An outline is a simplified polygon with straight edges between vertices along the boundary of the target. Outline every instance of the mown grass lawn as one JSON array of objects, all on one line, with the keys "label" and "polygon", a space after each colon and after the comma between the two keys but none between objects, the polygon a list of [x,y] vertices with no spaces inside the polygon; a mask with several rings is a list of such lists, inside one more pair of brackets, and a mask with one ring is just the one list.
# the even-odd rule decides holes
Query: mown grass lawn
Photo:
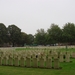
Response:
[{"label": "mown grass lawn", "polygon": [[65,62],[60,64],[60,66],[63,68],[58,70],[56,69],[57,70],[53,69],[46,69],[34,68],[30,68],[20,67],[6,66],[0,66],[0,75],[75,75],[75,59],[70,59],[73,61],[69,63],[67,63]]}]

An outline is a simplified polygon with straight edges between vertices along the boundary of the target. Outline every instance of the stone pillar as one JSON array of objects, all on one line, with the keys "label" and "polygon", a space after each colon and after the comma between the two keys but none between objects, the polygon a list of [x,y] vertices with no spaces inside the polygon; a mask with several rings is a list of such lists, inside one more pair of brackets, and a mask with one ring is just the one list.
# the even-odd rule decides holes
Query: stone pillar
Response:
[{"label": "stone pillar", "polygon": [[71,57],[74,58],[75,58],[75,52],[72,52]]},{"label": "stone pillar", "polygon": [[51,70],[52,66],[52,59],[51,55],[48,55],[48,57],[46,57],[46,68],[50,68]]},{"label": "stone pillar", "polygon": [[0,55],[0,65],[2,65],[2,57]]},{"label": "stone pillar", "polygon": [[13,58],[11,57],[9,57],[8,64],[11,66],[13,66]]},{"label": "stone pillar", "polygon": [[60,62],[64,62],[64,60],[63,53],[61,51],[59,55],[59,60]]},{"label": "stone pillar", "polygon": [[65,62],[70,62],[70,54],[71,53],[67,52],[65,58]]},{"label": "stone pillar", "polygon": [[39,59],[39,67],[41,68],[45,68],[45,61],[43,57],[43,54],[41,54],[41,57]]},{"label": "stone pillar", "polygon": [[31,67],[31,55],[29,54],[27,54],[26,59],[26,67]]},{"label": "stone pillar", "polygon": [[8,60],[7,56],[4,56],[2,60],[2,65],[8,65]]},{"label": "stone pillar", "polygon": [[13,65],[15,66],[19,66],[19,60],[17,55],[14,55],[14,61]]},{"label": "stone pillar", "polygon": [[37,61],[38,56],[37,58],[35,53],[34,55],[33,53],[32,58],[32,67],[36,67],[37,69],[38,65],[38,59]]},{"label": "stone pillar", "polygon": [[54,62],[53,66],[54,64],[54,69],[59,69],[60,68],[59,65],[59,59],[58,58],[54,58]]},{"label": "stone pillar", "polygon": [[57,53],[55,53],[54,58],[54,64],[53,65],[54,69],[59,69],[60,68],[59,65],[59,59]]},{"label": "stone pillar", "polygon": [[9,54],[8,65],[13,66],[13,57],[14,56],[10,55]]},{"label": "stone pillar", "polygon": [[25,67],[25,60],[23,56],[20,58],[19,66],[20,65],[21,67]]}]

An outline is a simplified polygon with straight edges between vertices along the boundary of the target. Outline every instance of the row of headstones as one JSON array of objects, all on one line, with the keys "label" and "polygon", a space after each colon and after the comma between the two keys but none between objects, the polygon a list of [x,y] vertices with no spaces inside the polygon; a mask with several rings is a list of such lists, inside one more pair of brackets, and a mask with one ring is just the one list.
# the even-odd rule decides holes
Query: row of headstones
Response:
[{"label": "row of headstones", "polygon": [[42,50],[41,52],[41,50],[37,52],[37,50],[29,53],[32,54],[30,53],[34,54],[33,53],[37,54],[41,53],[39,54],[43,54],[43,56],[47,57],[45,56],[50,55],[50,57],[57,58],[59,58],[59,61],[62,62],[70,62],[71,60],[70,59],[71,55],[70,52],[66,51],[62,52],[52,51],[48,51],[50,50],[46,51]]},{"label": "row of headstones", "polygon": [[46,57],[40,56],[37,57],[35,54],[31,57],[30,55],[25,57],[23,56],[22,55],[19,59],[19,56],[15,55],[16,56],[8,55],[10,56],[6,55],[8,56],[4,55],[6,56],[0,56],[0,65],[7,65],[16,66],[29,67],[34,67],[39,68],[37,67],[42,68],[50,68],[59,69],[60,67],[59,63],[59,59],[55,57],[56,58],[51,59],[53,58],[49,56],[45,58]]},{"label": "row of headstones", "polygon": [[38,51],[33,51],[33,53],[30,49],[30,51],[22,51],[16,52],[15,50],[13,54],[13,50],[12,52],[9,51],[0,53],[1,56],[1,54],[4,55],[3,53],[5,53],[7,56],[11,55],[10,56],[14,55],[15,57],[15,55],[19,56],[17,55],[22,56],[20,55],[25,56],[27,54],[29,54],[28,57],[31,53],[31,55],[36,54],[37,56],[40,52],[40,56],[42,53],[43,57],[47,57],[45,56],[50,55],[50,57],[57,58],[59,58],[60,63],[61,62],[65,62],[63,61],[68,62],[70,62],[70,57],[74,57],[75,56],[74,53],[75,55],[74,51],[71,56],[70,53],[71,52],[65,52],[67,51],[63,52],[60,52],[60,53],[52,51],[48,51],[50,52],[46,51],[49,53],[47,53],[43,51],[40,51],[36,52]]},{"label": "row of headstones", "polygon": [[63,61],[67,62],[70,62],[70,58],[71,56],[72,58],[73,52],[72,55],[71,55],[69,51],[60,52],[56,50],[56,51],[51,50],[53,51],[49,50],[37,50],[39,51],[36,50],[32,52],[31,50],[26,52],[29,53],[33,55],[33,54],[37,54],[36,55],[40,53],[41,55],[42,53],[43,57],[45,57],[49,55],[51,56],[49,57],[55,58],[59,58],[60,63],[61,62],[65,62]]},{"label": "row of headstones", "polygon": [[[25,52],[20,52],[18,53],[19,52],[15,53],[11,52],[13,53],[9,52],[4,52],[3,54],[3,51],[1,56],[0,54],[0,65],[6,65],[17,66],[30,67],[34,67],[47,68],[60,68],[59,62],[65,62],[63,61],[68,62],[70,62],[70,53],[69,52],[65,53],[61,52],[59,55],[59,59],[58,56],[57,52],[51,53],[53,54],[49,53],[47,56],[45,53],[38,55],[38,56],[37,58],[35,53],[33,54],[32,52],[31,56],[29,52],[28,51],[29,55],[27,53],[26,52],[24,53]],[[64,56],[65,54],[65,58],[64,60]],[[26,54],[26,55],[24,54],[26,53]]]},{"label": "row of headstones", "polygon": [[52,50],[49,50],[51,51],[48,51],[47,55],[48,54],[52,55],[50,56],[54,58],[56,57],[59,58],[60,63],[61,62],[70,62],[71,61],[70,58],[71,58],[73,54],[71,55],[72,54],[68,51],[62,51],[64,52],[60,51],[54,50],[56,51]]}]

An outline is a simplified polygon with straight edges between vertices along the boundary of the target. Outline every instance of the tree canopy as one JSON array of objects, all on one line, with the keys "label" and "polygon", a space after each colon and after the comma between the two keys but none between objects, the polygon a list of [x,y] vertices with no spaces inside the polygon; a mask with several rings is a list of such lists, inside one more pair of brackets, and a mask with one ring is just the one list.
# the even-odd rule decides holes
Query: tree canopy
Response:
[{"label": "tree canopy", "polygon": [[46,41],[44,40],[46,40],[45,35],[46,37],[46,31],[45,33],[44,29],[38,29],[36,34],[35,35],[35,43],[39,45],[45,45]]},{"label": "tree canopy", "polygon": [[75,24],[71,23],[66,23],[62,30],[63,30],[63,35],[62,33],[63,37],[63,41],[69,43],[73,43],[75,40]]},{"label": "tree canopy", "polygon": [[65,24],[62,29],[61,27],[60,29],[59,25],[55,24],[51,24],[49,28],[48,28],[46,32],[43,28],[37,30],[37,34],[36,32],[35,35],[24,33],[26,32],[21,32],[21,29],[15,25],[13,24],[14,25],[10,25],[7,27],[2,23],[0,23],[0,46],[6,46],[10,45],[14,46],[18,46],[33,45],[35,44],[40,45],[52,45],[61,43],[66,44],[64,43],[71,44],[75,44],[75,24],[73,23],[65,23]]},{"label": "tree canopy", "polygon": [[62,31],[60,28],[61,27],[57,27],[59,26],[55,24],[51,24],[51,26],[47,31],[49,40],[47,41],[51,40],[51,43],[56,44],[54,43],[59,43],[61,41]]},{"label": "tree canopy", "polygon": [[7,30],[6,26],[2,23],[0,23],[0,46],[7,42]]}]

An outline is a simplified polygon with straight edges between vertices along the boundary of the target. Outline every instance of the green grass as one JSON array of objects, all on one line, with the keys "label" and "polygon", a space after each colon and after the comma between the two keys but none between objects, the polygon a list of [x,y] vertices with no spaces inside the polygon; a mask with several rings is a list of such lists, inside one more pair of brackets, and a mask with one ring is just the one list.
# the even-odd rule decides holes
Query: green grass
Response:
[{"label": "green grass", "polygon": [[75,75],[75,59],[70,59],[73,61],[69,63],[67,63],[65,62],[60,64],[60,66],[63,68],[58,70],[56,69],[44,69],[36,68],[32,68],[18,67],[4,66],[0,66],[0,75]]}]

